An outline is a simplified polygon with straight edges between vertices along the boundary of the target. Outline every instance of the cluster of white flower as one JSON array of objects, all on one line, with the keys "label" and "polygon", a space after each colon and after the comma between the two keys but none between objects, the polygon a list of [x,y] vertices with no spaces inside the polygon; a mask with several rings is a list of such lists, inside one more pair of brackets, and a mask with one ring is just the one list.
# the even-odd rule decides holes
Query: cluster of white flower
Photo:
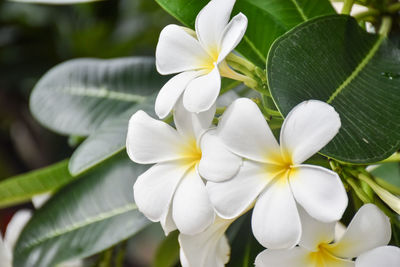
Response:
[{"label": "cluster of white flower", "polygon": [[173,110],[175,129],[166,123],[152,118],[142,111],[135,112],[129,123],[127,139],[127,151],[132,161],[143,164],[155,164],[138,178],[134,186],[134,198],[139,209],[152,221],[160,222],[166,234],[176,229],[180,230],[181,262],[184,267],[220,267],[229,261],[230,248],[224,232],[234,220],[254,207],[252,218],[252,229],[255,237],[267,250],[259,254],[256,260],[256,266],[276,267],[304,267],[313,266],[344,267],[397,266],[400,256],[399,248],[386,246],[390,240],[391,230],[389,220],[376,206],[368,205],[361,208],[345,233],[340,236],[334,231],[347,206],[348,199],[341,180],[336,173],[322,167],[303,163],[327,144],[337,133],[341,125],[339,116],[332,106],[320,101],[311,100],[300,103],[287,116],[282,126],[279,145],[255,102],[245,98],[239,98],[230,105],[219,120],[218,126],[212,126],[216,108],[215,103],[220,91],[222,76],[244,81],[243,76],[230,68],[225,59],[240,42],[247,27],[247,18],[241,13],[229,20],[235,0],[211,0],[196,17],[195,31],[175,25],[169,25],[161,32],[156,54],[157,69],[162,74],[180,73],[167,82],[158,95],[155,106],[156,113],[162,120]]}]

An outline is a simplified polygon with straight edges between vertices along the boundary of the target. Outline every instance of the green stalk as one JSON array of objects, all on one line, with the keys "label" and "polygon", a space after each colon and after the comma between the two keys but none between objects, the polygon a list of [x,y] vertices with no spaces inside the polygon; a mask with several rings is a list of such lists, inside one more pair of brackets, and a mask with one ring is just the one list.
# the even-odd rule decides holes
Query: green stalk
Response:
[{"label": "green stalk", "polygon": [[352,7],[354,3],[354,0],[345,0],[344,3],[344,5],[342,9],[341,14],[350,15]]},{"label": "green stalk", "polygon": [[390,13],[394,13],[400,10],[400,3],[396,3],[391,5],[387,8],[387,11]]},{"label": "green stalk", "polygon": [[379,34],[383,36],[387,36],[389,34],[392,24],[392,18],[388,16],[384,16],[382,20],[382,22],[381,26],[379,30]]},{"label": "green stalk", "polygon": [[380,12],[378,10],[370,8],[369,10],[359,13],[355,15],[354,16],[354,17],[357,21],[364,20],[369,17],[373,17],[381,15],[380,14]]},{"label": "green stalk", "polygon": [[362,181],[366,182],[374,191],[381,199],[384,202],[393,210],[398,214],[400,214],[400,199],[389,192],[380,186],[372,179],[367,175],[363,173],[362,173],[358,175],[358,178]]}]

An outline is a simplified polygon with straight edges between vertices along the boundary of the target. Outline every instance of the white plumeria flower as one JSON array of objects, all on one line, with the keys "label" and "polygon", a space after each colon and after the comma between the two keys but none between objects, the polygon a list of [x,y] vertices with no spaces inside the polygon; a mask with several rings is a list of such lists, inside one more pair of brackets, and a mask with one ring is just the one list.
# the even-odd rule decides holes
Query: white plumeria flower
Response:
[{"label": "white plumeria flower", "polygon": [[[323,223],[316,220],[311,217],[301,208],[299,208],[303,223],[303,231],[299,246],[289,249],[275,250],[269,249],[265,250],[258,255],[255,262],[256,267],[309,267],[314,266],[337,267],[375,267],[380,266],[391,267],[398,266],[398,260],[397,265],[393,265],[394,260],[399,259],[399,251],[390,247],[381,247],[387,245],[391,236],[391,227],[389,219],[373,204],[366,204],[356,214],[344,234],[338,240],[334,240],[335,232],[335,223]],[[359,257],[356,262],[351,261],[354,257]],[[379,247],[377,250],[370,250]]]},{"label": "white plumeria flower", "polygon": [[180,254],[181,263],[182,267],[222,267],[229,261],[230,255],[230,246],[225,233],[227,229],[234,220],[234,219],[227,220],[217,217],[216,216],[215,222],[203,232],[196,235],[191,235],[179,234],[179,242],[181,247]]},{"label": "white plumeria flower", "polygon": [[[306,101],[298,105],[289,113],[282,126],[279,146],[257,105],[249,99],[243,98],[237,100],[225,111],[218,126],[217,133],[219,137],[232,152],[246,159],[238,174],[231,179],[224,181],[211,176],[206,168],[199,167],[200,173],[208,180],[207,187],[211,200],[218,215],[227,219],[236,217],[255,202],[252,218],[252,229],[257,240],[267,248],[286,248],[295,246],[301,238],[301,223],[296,203],[300,204],[313,217],[324,222],[336,221],[340,219],[347,205],[348,200],[344,187],[336,173],[319,166],[301,164],[327,144],[337,133],[341,125],[339,116],[331,106],[323,102],[314,100]],[[207,165],[216,164],[222,169],[235,163],[220,162],[216,160]]]},{"label": "white plumeria flower", "polygon": [[228,67],[224,59],[239,43],[243,36],[247,27],[247,18],[241,12],[229,21],[230,16],[235,0],[211,0],[198,14],[195,25],[196,32],[176,25],[168,25],[161,32],[156,50],[156,64],[158,72],[165,75],[169,74],[180,73],[168,81],[159,92],[155,105],[156,114],[161,118],[165,118],[173,108],[179,97],[183,94],[184,107],[191,112],[202,112],[208,110],[215,102],[220,91],[221,81],[221,76],[233,78],[241,76]]},{"label": "white plumeria flower", "polygon": [[355,267],[374,267],[378,266],[391,267],[398,267],[400,263],[400,248],[392,246],[382,246],[369,251],[362,254],[356,259],[355,263]]},{"label": "white plumeria flower", "polygon": [[[215,214],[207,193],[204,183],[197,170],[198,165],[207,165],[201,154],[207,153],[200,141],[209,139],[213,140],[212,136],[202,138],[203,134],[211,125],[215,111],[215,106],[206,112],[197,114],[191,113],[184,109],[180,99],[174,110],[174,119],[176,130],[164,122],[153,119],[143,111],[136,112],[130,119],[127,138],[127,153],[134,162],[145,164],[156,164],[139,176],[134,186],[134,196],[136,204],[141,212],[149,219],[156,222],[160,221],[166,234],[177,228],[181,233],[194,235],[203,231],[214,221]],[[241,159],[227,150],[219,150],[219,154],[231,161],[240,161]],[[238,166],[232,176],[239,170]],[[218,169],[212,172],[218,173]]]},{"label": "white plumeria flower", "polygon": [[2,267],[12,267],[12,262],[13,256],[12,252],[15,246],[17,240],[22,230],[31,217],[32,216],[31,211],[27,210],[20,210],[16,212],[8,224],[7,227],[4,238],[4,241],[0,233],[0,262]]}]

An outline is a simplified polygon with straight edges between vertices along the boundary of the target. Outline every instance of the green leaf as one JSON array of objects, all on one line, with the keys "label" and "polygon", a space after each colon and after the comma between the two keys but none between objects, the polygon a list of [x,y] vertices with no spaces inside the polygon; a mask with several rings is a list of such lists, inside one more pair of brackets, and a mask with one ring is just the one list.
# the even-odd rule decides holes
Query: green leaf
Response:
[{"label": "green leaf", "polygon": [[78,180],[59,191],[41,209],[37,210],[21,234],[14,251],[14,266],[18,267],[27,266],[53,266],[58,263],[69,259],[86,257],[99,252],[119,242],[128,238],[136,233],[150,222],[138,211],[133,201],[132,186],[136,177],[146,170],[147,166],[135,164],[129,160],[125,154],[121,153],[92,171],[84,175]]},{"label": "green leaf", "polygon": [[75,179],[75,178],[70,175],[68,171],[68,159],[44,168],[26,173],[13,177],[12,177],[0,182],[0,207],[5,207],[25,202],[30,201],[33,196],[40,194],[54,191]]},{"label": "green leaf", "polygon": [[84,59],[70,60],[55,67],[45,74],[34,88],[30,100],[31,111],[38,121],[52,130],[61,134],[86,136],[94,132],[104,121],[112,119],[138,103],[143,103],[147,97],[160,89],[166,78],[159,75],[156,70],[153,58],[145,57],[133,57],[108,60]]},{"label": "green leaf", "polygon": [[388,163],[384,163],[375,168],[371,171],[371,174],[376,177],[375,181],[380,185],[387,189],[388,189],[393,193],[400,195],[400,164],[397,162],[392,162]]},{"label": "green leaf", "polygon": [[273,44],[269,53],[267,64],[268,83],[273,97],[280,111],[285,115],[296,105],[304,100],[315,99],[324,101],[332,105],[340,115],[342,126],[338,135],[320,152],[330,157],[343,161],[357,163],[376,162],[389,156],[400,147],[400,110],[397,105],[400,101],[400,80],[394,74],[400,73],[400,51],[392,45],[388,39],[383,36],[369,34],[360,28],[355,20],[348,16],[335,15],[316,19],[303,24],[284,35]]},{"label": "green leaf", "polygon": [[264,249],[257,241],[254,237],[252,232],[251,223],[251,213],[247,213],[240,218],[232,224],[227,233],[228,239],[230,240],[231,250],[231,256],[230,260],[227,265],[227,267],[247,267],[254,266],[254,262],[257,255]]},{"label": "green leaf", "polygon": [[[307,20],[317,16],[328,14],[334,14],[335,12],[328,0],[237,0],[232,15],[242,12],[248,17],[248,27],[245,35],[237,50],[247,58],[251,60],[260,67],[264,67],[268,51],[273,41],[278,37],[293,27]],[[210,1],[207,0],[156,0],[164,9],[180,21],[185,25],[194,29],[195,19],[200,10]]]},{"label": "green leaf", "polygon": [[125,149],[127,129],[130,117],[138,110],[143,110],[152,116],[154,113],[154,103],[155,97],[149,97],[145,102],[132,107],[122,114],[112,120],[105,121],[105,123],[99,127],[97,131],[90,135],[74,152],[69,163],[69,169],[71,174],[75,176],[84,172]]},{"label": "green leaf", "polygon": [[172,232],[162,241],[158,247],[154,258],[153,267],[172,267],[176,265],[179,261],[179,256],[180,248],[178,240],[179,232],[177,231],[173,231],[175,232]]}]

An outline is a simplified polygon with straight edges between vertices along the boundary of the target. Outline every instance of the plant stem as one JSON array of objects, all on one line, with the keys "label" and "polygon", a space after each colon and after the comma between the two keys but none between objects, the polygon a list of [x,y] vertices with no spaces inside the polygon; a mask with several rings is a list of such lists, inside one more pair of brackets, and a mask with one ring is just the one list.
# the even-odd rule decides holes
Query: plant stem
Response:
[{"label": "plant stem", "polygon": [[344,3],[341,13],[341,14],[350,15],[352,7],[354,3],[354,0],[345,0]]},{"label": "plant stem", "polygon": [[387,11],[390,13],[394,13],[400,10],[400,3],[396,3],[391,5],[387,8]]},{"label": "plant stem", "polygon": [[382,19],[382,23],[380,28],[379,30],[379,34],[385,36],[387,36],[389,34],[392,24],[392,18],[388,16],[384,16]]},{"label": "plant stem", "polygon": [[369,10],[359,13],[355,15],[354,16],[357,21],[364,20],[366,19],[364,18],[377,16],[381,13],[378,10],[370,8]]}]

